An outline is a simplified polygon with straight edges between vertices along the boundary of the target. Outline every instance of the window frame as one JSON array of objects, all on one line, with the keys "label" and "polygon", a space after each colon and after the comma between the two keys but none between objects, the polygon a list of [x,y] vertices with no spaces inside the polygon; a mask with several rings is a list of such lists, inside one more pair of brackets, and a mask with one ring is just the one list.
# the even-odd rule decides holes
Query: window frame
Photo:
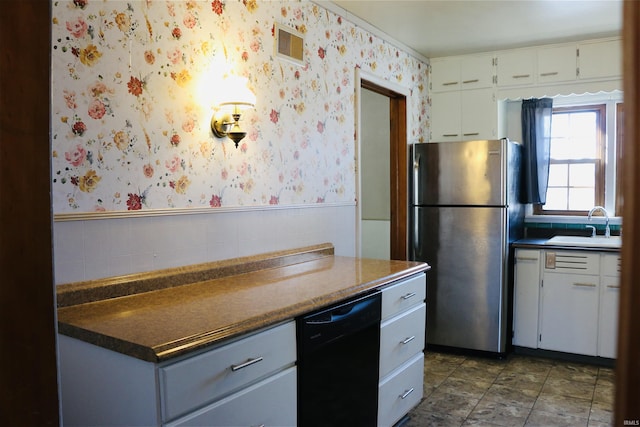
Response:
[{"label": "window frame", "polygon": [[[596,147],[597,158],[595,162],[595,205],[605,206],[606,177],[606,167],[607,159],[606,155],[607,141],[607,103],[603,102],[581,105],[554,107],[552,114],[561,113],[574,113],[593,111],[598,112],[597,124]],[[584,210],[545,210],[541,204],[533,204],[533,214],[547,216],[551,215],[564,216],[587,216],[588,212]],[[551,164],[577,164],[582,163],[579,161],[559,161],[555,162],[551,159]]]}]

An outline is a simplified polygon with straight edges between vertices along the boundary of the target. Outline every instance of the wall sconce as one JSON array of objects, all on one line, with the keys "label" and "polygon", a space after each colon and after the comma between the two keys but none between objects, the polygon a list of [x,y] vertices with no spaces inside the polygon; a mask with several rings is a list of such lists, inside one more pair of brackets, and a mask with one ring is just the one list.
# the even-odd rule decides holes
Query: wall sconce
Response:
[{"label": "wall sconce", "polygon": [[211,120],[211,128],[214,135],[219,138],[227,137],[234,141],[236,148],[241,140],[246,136],[246,132],[240,128],[239,123],[242,114],[245,110],[255,107],[256,97],[247,86],[248,79],[243,77],[234,76],[230,76],[223,80],[221,89],[217,97],[217,109]]}]

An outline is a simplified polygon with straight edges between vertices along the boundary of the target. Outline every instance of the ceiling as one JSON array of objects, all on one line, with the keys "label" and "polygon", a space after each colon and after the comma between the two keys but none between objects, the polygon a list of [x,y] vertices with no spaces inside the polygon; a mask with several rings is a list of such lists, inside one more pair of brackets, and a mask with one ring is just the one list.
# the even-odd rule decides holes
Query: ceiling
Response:
[{"label": "ceiling", "polygon": [[[482,52],[619,35],[622,24],[622,0],[502,0],[498,1],[482,0],[423,0],[403,1],[351,0],[343,1],[335,0],[331,2],[346,12],[343,16],[362,20],[427,58]],[[324,4],[328,1],[317,1]]]}]

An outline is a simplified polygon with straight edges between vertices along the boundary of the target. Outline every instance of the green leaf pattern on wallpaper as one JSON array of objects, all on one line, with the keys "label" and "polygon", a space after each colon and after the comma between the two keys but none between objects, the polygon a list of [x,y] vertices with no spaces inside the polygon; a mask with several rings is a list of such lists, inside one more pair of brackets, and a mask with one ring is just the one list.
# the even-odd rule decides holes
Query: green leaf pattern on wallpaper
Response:
[{"label": "green leaf pattern on wallpaper", "polygon": [[[355,198],[354,89],[355,67],[411,89],[411,142],[425,140],[427,64],[317,5],[306,1],[159,1],[68,0],[53,2],[52,43],[52,181],[54,214],[64,213],[201,207],[222,207],[353,202]],[[257,98],[257,107],[244,113],[241,125],[248,133],[237,150],[229,140],[213,138],[210,127],[217,85],[228,74],[244,75]],[[274,56],[274,23],[290,26],[305,36],[304,64],[299,65]]]}]

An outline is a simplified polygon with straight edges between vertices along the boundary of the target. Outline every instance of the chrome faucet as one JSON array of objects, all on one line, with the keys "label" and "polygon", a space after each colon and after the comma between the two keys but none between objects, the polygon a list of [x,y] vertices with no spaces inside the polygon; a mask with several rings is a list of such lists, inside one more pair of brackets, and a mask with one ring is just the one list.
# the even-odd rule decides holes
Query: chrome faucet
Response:
[{"label": "chrome faucet", "polygon": [[605,237],[608,238],[610,237],[609,217],[605,208],[601,206],[595,206],[589,211],[588,216],[588,220],[591,221],[593,213],[597,211],[601,211],[605,217],[606,221],[605,232]]}]

